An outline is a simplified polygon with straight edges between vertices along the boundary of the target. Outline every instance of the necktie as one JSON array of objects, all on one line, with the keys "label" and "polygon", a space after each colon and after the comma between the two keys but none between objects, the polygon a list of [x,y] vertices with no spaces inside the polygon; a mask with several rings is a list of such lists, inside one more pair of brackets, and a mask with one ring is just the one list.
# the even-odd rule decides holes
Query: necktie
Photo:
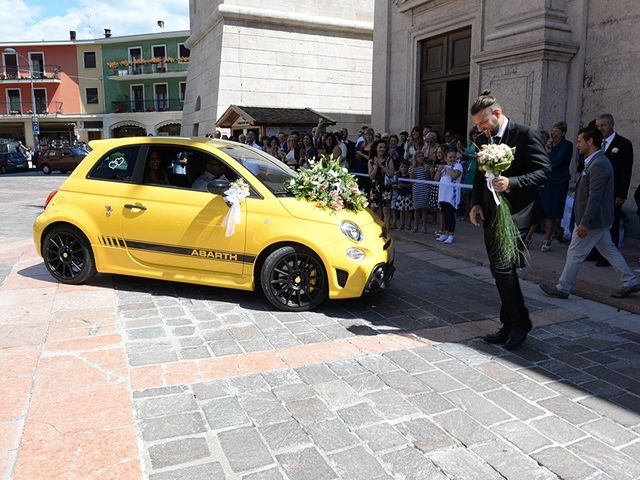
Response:
[{"label": "necktie", "polygon": [[602,143],[601,148],[603,152],[606,152],[607,145],[607,141],[606,139],[602,141]]},{"label": "necktie", "polygon": [[497,135],[492,137],[493,143],[498,144],[500,144],[501,140],[501,136],[497,136]]}]

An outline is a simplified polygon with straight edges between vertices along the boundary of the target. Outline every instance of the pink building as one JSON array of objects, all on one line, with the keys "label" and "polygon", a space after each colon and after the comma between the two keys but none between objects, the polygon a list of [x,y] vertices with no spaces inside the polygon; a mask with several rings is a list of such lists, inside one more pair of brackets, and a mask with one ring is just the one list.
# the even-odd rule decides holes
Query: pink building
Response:
[{"label": "pink building", "polygon": [[71,141],[75,135],[75,125],[66,117],[81,114],[81,99],[78,81],[78,71],[76,46],[70,43],[50,42],[34,42],[15,45],[0,44],[2,55],[0,75],[0,137],[20,139],[33,147],[35,143],[34,134],[39,135],[39,140],[58,139],[67,139]]}]

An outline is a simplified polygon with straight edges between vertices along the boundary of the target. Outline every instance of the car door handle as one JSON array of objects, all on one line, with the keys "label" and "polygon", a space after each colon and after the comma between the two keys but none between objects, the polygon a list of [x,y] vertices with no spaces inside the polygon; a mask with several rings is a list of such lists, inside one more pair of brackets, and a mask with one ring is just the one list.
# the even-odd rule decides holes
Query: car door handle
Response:
[{"label": "car door handle", "polygon": [[132,209],[147,210],[147,207],[146,207],[142,205],[130,204],[126,204],[125,203],[124,208],[128,209]]}]

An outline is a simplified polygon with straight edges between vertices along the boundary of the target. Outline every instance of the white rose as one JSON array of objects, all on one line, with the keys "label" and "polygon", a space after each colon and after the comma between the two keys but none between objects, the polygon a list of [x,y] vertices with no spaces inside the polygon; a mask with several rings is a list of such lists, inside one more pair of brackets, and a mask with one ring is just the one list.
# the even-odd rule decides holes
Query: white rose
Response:
[{"label": "white rose", "polygon": [[618,153],[619,152],[619,148],[617,147],[615,147],[610,151],[614,154]]}]

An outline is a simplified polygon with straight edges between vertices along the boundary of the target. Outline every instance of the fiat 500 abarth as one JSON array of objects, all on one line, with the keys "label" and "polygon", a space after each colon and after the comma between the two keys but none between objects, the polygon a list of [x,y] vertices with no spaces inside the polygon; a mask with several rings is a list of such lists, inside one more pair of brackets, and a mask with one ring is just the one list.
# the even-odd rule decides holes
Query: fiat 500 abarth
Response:
[{"label": "fiat 500 abarth", "polygon": [[[245,290],[261,290],[272,305],[286,311],[302,311],[312,309],[327,299],[354,298],[386,284],[393,274],[394,246],[391,238],[369,210],[332,212],[318,207],[311,202],[294,198],[284,186],[296,173],[274,158],[256,149],[240,144],[216,139],[188,138],[131,137],[124,139],[97,140],[89,143],[93,150],[54,193],[49,194],[44,211],[35,221],[33,229],[35,244],[49,272],[60,282],[74,284],[86,283],[98,272],[142,277]],[[225,218],[229,209],[224,194],[230,183],[241,179],[249,185],[250,194],[240,204],[240,219],[232,235],[227,236]]]}]

